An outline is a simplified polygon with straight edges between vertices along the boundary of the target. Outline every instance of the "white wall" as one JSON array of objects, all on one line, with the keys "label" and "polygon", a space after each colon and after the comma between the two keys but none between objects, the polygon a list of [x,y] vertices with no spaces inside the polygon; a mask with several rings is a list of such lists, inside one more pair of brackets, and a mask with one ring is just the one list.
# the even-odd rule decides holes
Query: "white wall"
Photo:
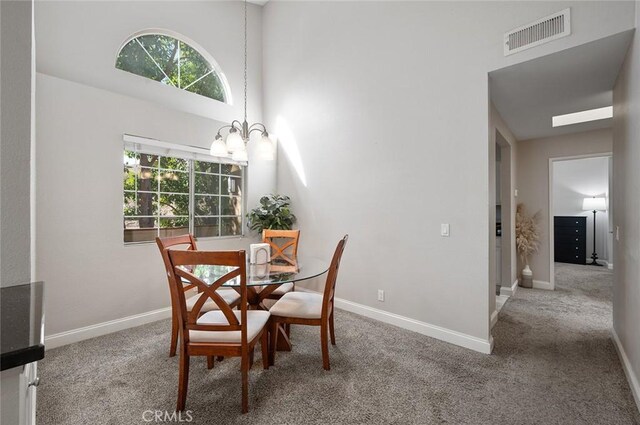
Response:
[{"label": "white wall", "polygon": [[0,178],[2,185],[0,196],[1,213],[0,226],[0,285],[5,286],[29,282],[31,278],[30,189],[31,122],[32,34],[32,4],[26,1],[1,1],[0,6],[1,11],[0,39],[2,54],[0,80],[1,90],[0,101],[1,107],[0,132],[1,143],[0,154]]},{"label": "white wall", "polygon": [[[587,216],[586,243],[586,257],[590,263],[593,250],[593,211],[583,211],[582,206],[584,198],[593,196],[604,197],[609,201],[609,157],[596,157],[562,161],[554,161],[553,166],[553,216]],[[609,211],[598,211],[596,215],[596,250],[599,260],[609,261],[608,241],[610,237],[609,228]]]},{"label": "white wall", "polygon": [[[32,67],[33,63],[32,38],[32,3],[28,1],[0,1],[0,179],[1,183],[0,196],[0,286],[10,286],[31,281],[31,172],[32,105]],[[17,367],[1,372],[0,407],[0,424],[16,424],[25,422],[23,367]]]},{"label": "white wall", "polygon": [[[604,2],[268,2],[264,8],[264,85],[265,119],[279,137],[283,160],[278,163],[278,191],[292,196],[303,232],[302,250],[326,257],[342,233],[351,234],[337,290],[339,297],[446,329],[483,342],[481,350],[488,351],[491,343],[489,323],[490,305],[490,225],[489,130],[488,71],[609,35],[633,27],[633,4]],[[504,59],[502,45],[505,31],[571,6],[574,35]],[[439,234],[441,223],[451,223],[451,238],[442,238]],[[384,304],[376,300],[377,288],[387,291]]]},{"label": "white wall", "polygon": [[[640,237],[640,145],[640,53],[640,34],[637,29],[614,90],[613,198],[614,202],[613,215],[614,232],[619,228],[619,238],[614,238],[614,251],[615,257],[613,299],[613,318],[615,339],[637,403],[640,408],[640,334],[637,327],[640,322]],[[640,26],[640,2],[636,2],[635,19]]]},{"label": "white wall", "polygon": [[[142,98],[171,108],[214,119],[228,121],[241,117],[243,110],[243,4],[235,1],[195,2],[185,1],[133,1],[129,2],[113,1],[51,1],[36,2],[35,16],[37,37],[37,68],[39,72],[130,96]],[[233,102],[231,106],[200,96],[173,88],[115,68],[115,62],[118,51],[127,38],[140,30],[156,28],[174,31],[193,41],[213,56],[224,72],[231,87]],[[255,121],[261,120],[262,12],[262,8],[253,4],[248,4],[249,75],[249,119]]]},{"label": "white wall", "polygon": [[[542,285],[552,285],[550,256],[549,187],[549,159],[583,155],[606,154],[612,152],[612,129],[602,129],[551,137],[522,141],[518,141],[518,188],[518,195],[517,202],[524,204],[529,214],[533,214],[540,210],[539,232],[540,236],[539,251],[529,259],[534,281],[540,281]],[[525,265],[519,264],[518,271]],[[590,256],[589,245],[586,249]]]},{"label": "white wall", "polygon": [[[161,259],[155,243],[125,247],[122,240],[122,134],[128,133],[170,142],[207,147],[227,114],[242,116],[242,4],[163,2],[159,4],[143,2],[95,2],[71,3],[45,2],[36,5],[38,53],[37,100],[37,278],[46,281],[46,336],[143,313],[169,306],[169,293]],[[228,106],[114,69],[115,52],[130,33],[150,27],[163,27],[185,34],[211,52],[227,75],[236,103]],[[275,162],[262,162],[255,159],[250,145],[250,165],[248,171],[248,206],[254,205],[261,195],[275,190]],[[260,75],[261,43],[250,44],[249,77],[251,82],[250,119],[259,120],[261,116]],[[220,240],[199,240],[202,249],[246,249],[252,237]],[[250,5],[249,26],[253,39],[261,33],[261,8]],[[212,105],[207,117],[183,106],[185,100]],[[73,49],[68,48],[69,36],[83,34],[73,40]],[[226,114],[219,114],[215,106],[228,110]],[[176,104],[164,102],[173,98]]]}]

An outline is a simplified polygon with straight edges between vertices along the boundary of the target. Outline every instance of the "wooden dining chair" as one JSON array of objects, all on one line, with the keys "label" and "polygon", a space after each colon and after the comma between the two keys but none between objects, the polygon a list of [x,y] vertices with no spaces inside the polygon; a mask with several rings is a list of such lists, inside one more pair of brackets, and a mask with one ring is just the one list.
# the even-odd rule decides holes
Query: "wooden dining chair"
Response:
[{"label": "wooden dining chair", "polygon": [[[334,309],[334,299],[336,282],[342,255],[349,236],[345,235],[339,242],[334,253],[327,276],[323,294],[307,292],[291,292],[284,295],[271,307],[271,347],[276,347],[278,335],[277,328],[280,323],[291,325],[293,324],[319,326],[320,332],[323,366],[324,370],[330,370],[328,343],[328,334],[330,334],[331,344],[335,346]],[[274,363],[276,350],[272,348],[270,352],[270,364]]]},{"label": "wooden dining chair", "polygon": [[[167,275],[167,277],[171,268],[168,256],[164,253],[165,249],[184,249],[192,251],[197,251],[197,244],[192,234],[161,238],[157,237],[156,242],[161,252]],[[170,357],[175,356],[179,331],[178,316],[178,299],[171,295],[172,319],[172,324],[170,348]],[[235,307],[240,304],[240,295],[234,290],[229,288],[219,290],[220,294],[225,300],[229,304]],[[186,299],[186,303],[188,310],[192,309],[199,296],[195,294]],[[217,305],[211,301],[207,301],[201,310],[205,312],[212,310],[217,309]],[[183,285],[182,291],[187,292],[195,288],[195,285]],[[172,294],[171,287],[171,282],[169,278],[170,294]]]},{"label": "wooden dining chair", "polygon": [[[184,411],[186,403],[188,385],[190,356],[206,356],[209,362],[216,356],[241,357],[242,391],[242,413],[248,412],[248,373],[250,368],[252,353],[257,342],[261,340],[263,365],[264,369],[269,369],[268,338],[268,325],[270,312],[262,310],[248,310],[247,299],[246,258],[245,251],[189,251],[164,249],[172,265],[169,274],[175,296],[178,300],[179,322],[182,334],[182,342],[180,348],[179,377],[177,407],[177,411]],[[190,273],[185,266],[199,265],[229,266],[230,271],[209,285]],[[220,286],[233,279],[239,279],[240,284],[239,289],[241,299],[239,311],[234,309],[218,292]],[[199,289],[198,299],[191,310],[187,308],[186,299],[182,290],[182,279],[186,280]],[[202,308],[208,300],[214,302],[219,309],[209,311],[201,315]]]},{"label": "wooden dining chair", "polygon": [[[263,243],[269,243],[271,250],[271,261],[279,261],[292,266],[297,266],[297,253],[300,234],[300,230],[280,230],[264,229],[262,236]],[[284,294],[295,290],[294,282],[281,285],[270,294],[267,298],[276,300],[281,298]]]}]

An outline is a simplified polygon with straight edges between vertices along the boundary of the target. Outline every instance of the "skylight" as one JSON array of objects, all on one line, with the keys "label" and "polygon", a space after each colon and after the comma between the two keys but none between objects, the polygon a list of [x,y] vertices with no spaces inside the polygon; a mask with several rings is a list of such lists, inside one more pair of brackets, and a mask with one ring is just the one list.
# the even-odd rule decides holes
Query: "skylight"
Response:
[{"label": "skylight", "polygon": [[575,124],[603,119],[612,118],[613,114],[613,109],[612,105],[607,107],[599,108],[557,116],[552,117],[552,127],[557,127]]}]

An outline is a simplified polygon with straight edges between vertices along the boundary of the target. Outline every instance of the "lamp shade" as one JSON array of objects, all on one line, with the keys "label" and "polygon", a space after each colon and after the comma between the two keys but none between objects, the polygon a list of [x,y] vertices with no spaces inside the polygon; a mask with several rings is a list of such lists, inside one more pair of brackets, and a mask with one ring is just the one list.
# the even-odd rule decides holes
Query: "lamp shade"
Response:
[{"label": "lamp shade", "polygon": [[257,147],[258,156],[260,159],[269,161],[274,160],[275,153],[273,143],[267,135],[263,135],[259,141]]},{"label": "lamp shade", "polygon": [[603,197],[588,197],[583,199],[583,210],[588,210],[592,211],[595,210],[602,211],[606,211],[606,199]]},{"label": "lamp shade", "polygon": [[232,159],[235,161],[242,162],[248,161],[248,155],[244,145],[239,149],[235,150],[232,155]]},{"label": "lamp shade", "polygon": [[227,156],[227,147],[224,141],[220,138],[216,137],[216,138],[212,144],[210,150],[210,154],[213,156],[222,157]]},{"label": "lamp shade", "polygon": [[226,143],[229,152],[233,153],[237,150],[244,149],[244,141],[242,137],[238,131],[231,131],[227,137]]}]

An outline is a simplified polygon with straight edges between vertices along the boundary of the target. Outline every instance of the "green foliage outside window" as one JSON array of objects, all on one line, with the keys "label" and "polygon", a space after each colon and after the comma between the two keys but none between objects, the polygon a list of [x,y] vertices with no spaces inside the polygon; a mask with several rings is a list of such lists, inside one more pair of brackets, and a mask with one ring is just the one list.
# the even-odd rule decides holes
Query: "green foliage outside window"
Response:
[{"label": "green foliage outside window", "polygon": [[220,78],[210,63],[195,49],[182,41],[169,36],[157,34],[141,35],[133,39],[122,48],[116,61],[116,68],[197,94],[223,102],[226,101],[225,91]]},{"label": "green foliage outside window", "polygon": [[[125,242],[137,242],[154,240],[156,236],[170,236],[192,232],[197,237],[209,237],[242,235],[242,169],[239,165],[214,163],[140,153],[124,150],[124,163],[123,192],[124,236]],[[191,196],[193,199],[193,222],[189,221]],[[194,181],[191,186],[191,175]]]}]

